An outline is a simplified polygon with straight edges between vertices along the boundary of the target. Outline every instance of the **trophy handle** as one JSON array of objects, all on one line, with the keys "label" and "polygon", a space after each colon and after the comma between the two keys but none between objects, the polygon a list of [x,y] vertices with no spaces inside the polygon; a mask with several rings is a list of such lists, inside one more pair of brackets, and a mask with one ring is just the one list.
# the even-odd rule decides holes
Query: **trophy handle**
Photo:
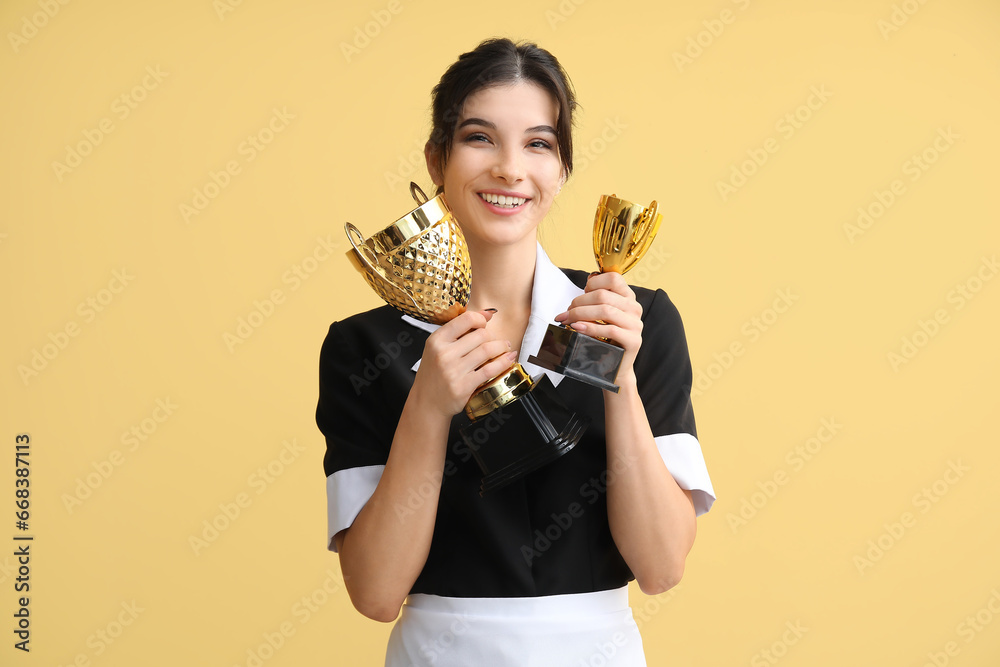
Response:
[{"label": "trophy handle", "polygon": [[429,200],[427,196],[423,191],[418,184],[414,182],[410,182],[410,192],[412,197],[419,205],[423,205],[425,203]]},{"label": "trophy handle", "polygon": [[[414,311],[419,312],[419,307],[408,289],[397,285],[387,278],[385,269],[380,265],[374,252],[364,242],[363,234],[351,223],[345,222],[345,231],[357,255],[367,268],[366,276],[369,280],[369,284],[374,288],[379,295],[385,297],[385,292],[391,292],[405,296],[413,307]],[[376,288],[375,275],[382,281],[382,289]]]},{"label": "trophy handle", "polygon": [[657,214],[657,203],[654,199],[649,206],[643,210],[640,221],[637,222],[632,240],[635,251],[636,261],[646,253],[650,244],[658,231],[659,225],[654,224]]},{"label": "trophy handle", "polygon": [[373,251],[364,242],[364,238],[360,231],[351,222],[345,222],[345,231],[351,244],[359,257],[369,269],[379,274],[384,273],[379,265]]}]

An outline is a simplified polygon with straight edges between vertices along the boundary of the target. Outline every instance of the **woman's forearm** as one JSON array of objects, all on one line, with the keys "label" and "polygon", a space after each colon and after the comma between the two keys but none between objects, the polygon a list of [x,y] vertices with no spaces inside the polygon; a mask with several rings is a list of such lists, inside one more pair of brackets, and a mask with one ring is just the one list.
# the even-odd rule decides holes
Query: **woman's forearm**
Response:
[{"label": "woman's forearm", "polygon": [[338,535],[338,548],[345,584],[355,607],[366,616],[385,623],[395,619],[404,600],[424,565],[430,549],[444,467],[450,421],[434,411],[422,409],[420,398],[412,391],[404,406],[384,470],[375,491],[350,528]]},{"label": "woman's forearm", "polygon": [[677,584],[683,573],[685,559],[693,544],[696,531],[695,513],[690,493],[679,487],[664,463],[657,449],[633,376],[618,378],[621,389],[619,394],[605,393],[605,406],[608,467],[607,501],[609,520],[613,539],[644,593],[657,594]]}]

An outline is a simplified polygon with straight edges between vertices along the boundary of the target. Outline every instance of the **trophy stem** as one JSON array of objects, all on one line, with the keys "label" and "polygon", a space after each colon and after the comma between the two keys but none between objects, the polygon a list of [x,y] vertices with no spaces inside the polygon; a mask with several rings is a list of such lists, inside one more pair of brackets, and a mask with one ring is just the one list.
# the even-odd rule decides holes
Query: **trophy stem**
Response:
[{"label": "trophy stem", "polygon": [[[579,416],[563,404],[548,377],[543,375],[526,394],[489,414],[486,418],[478,420],[461,428],[460,433],[484,475],[481,482],[480,495],[502,488],[562,456],[574,448],[589,425],[589,418]],[[502,437],[494,439],[499,433]]]}]

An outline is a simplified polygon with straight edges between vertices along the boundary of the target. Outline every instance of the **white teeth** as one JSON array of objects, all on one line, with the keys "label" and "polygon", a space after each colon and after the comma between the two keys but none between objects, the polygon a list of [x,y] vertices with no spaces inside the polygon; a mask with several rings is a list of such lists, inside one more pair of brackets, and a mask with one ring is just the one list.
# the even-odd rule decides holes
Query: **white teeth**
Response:
[{"label": "white teeth", "polygon": [[480,197],[486,201],[502,208],[513,208],[524,204],[527,198],[523,198],[484,193],[480,193]]}]

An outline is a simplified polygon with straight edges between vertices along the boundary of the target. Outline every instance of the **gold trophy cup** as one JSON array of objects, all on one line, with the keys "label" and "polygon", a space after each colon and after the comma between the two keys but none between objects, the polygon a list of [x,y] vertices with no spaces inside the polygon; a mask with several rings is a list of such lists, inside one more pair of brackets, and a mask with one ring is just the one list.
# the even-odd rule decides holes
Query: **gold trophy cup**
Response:
[{"label": "gold trophy cup", "polygon": [[[662,222],[662,215],[657,212],[657,204],[655,200],[646,208],[613,195],[601,196],[596,212],[593,232],[594,254],[601,272],[615,272],[623,274],[635,266],[648,249]],[[539,366],[615,393],[620,390],[615,382],[624,352],[623,348],[609,340],[586,335],[566,326],[550,324],[537,354],[529,357],[529,361]]]},{"label": "gold trophy cup", "polygon": [[[436,324],[444,324],[465,311],[471,292],[472,269],[467,246],[461,230],[443,195],[428,199],[419,186],[411,182],[409,191],[419,206],[367,240],[351,222],[345,223],[345,230],[353,248],[346,253],[350,261],[379,296],[390,305],[414,318]],[[484,474],[480,493],[501,488],[574,448],[589,423],[564,406],[546,376],[535,382],[517,362],[513,367],[477,388],[465,407],[465,423],[459,430]]]}]

